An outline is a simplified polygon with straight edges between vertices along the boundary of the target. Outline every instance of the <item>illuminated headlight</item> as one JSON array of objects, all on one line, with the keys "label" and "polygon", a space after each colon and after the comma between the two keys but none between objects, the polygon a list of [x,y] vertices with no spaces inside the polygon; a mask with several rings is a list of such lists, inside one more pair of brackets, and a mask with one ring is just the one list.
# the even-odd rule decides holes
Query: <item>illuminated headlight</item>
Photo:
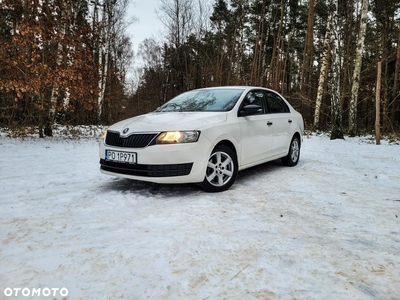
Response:
[{"label": "illuminated headlight", "polygon": [[162,132],[156,139],[156,144],[167,144],[186,143],[192,143],[197,142],[198,139],[200,135],[200,131],[169,131],[167,132]]}]

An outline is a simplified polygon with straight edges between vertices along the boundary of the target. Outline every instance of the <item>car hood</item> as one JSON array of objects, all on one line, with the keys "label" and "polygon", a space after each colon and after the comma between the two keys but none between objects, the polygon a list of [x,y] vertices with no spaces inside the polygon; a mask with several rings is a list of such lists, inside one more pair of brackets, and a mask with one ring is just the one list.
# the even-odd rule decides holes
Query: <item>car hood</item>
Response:
[{"label": "car hood", "polygon": [[227,117],[227,112],[153,112],[151,113],[145,114],[121,121],[109,127],[109,130],[122,132],[125,128],[130,128],[125,134],[129,134],[133,132],[157,132],[164,131],[187,130],[199,130],[204,127],[226,121]]}]

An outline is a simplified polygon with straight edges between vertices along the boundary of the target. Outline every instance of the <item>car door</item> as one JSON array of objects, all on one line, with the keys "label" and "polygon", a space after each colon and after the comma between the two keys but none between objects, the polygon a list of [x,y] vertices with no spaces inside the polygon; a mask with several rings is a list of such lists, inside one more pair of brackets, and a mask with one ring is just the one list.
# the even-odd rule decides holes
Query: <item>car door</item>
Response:
[{"label": "car door", "polygon": [[273,136],[273,140],[271,150],[272,156],[286,155],[287,153],[291,137],[290,128],[292,122],[290,110],[288,106],[284,100],[278,94],[271,91],[265,91],[266,98],[268,107],[268,116],[274,131]]},{"label": "car door", "polygon": [[[238,118],[240,125],[242,141],[241,144],[241,150],[240,165],[243,166],[256,164],[256,163],[266,159],[270,156],[270,152],[272,145],[273,133],[273,129],[269,123],[267,112],[267,106],[265,96],[262,90],[250,90],[240,105]],[[259,114],[247,116],[240,116],[240,112],[244,106],[250,104],[255,104],[260,106],[261,110]]]}]

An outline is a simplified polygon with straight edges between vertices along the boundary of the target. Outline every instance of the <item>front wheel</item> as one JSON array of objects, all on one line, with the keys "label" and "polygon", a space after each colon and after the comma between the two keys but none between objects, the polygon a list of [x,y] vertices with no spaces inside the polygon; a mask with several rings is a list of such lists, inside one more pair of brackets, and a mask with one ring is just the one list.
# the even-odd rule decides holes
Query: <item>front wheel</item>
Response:
[{"label": "front wheel", "polygon": [[291,141],[288,153],[288,155],[282,159],[283,164],[287,166],[293,166],[297,165],[300,155],[300,141],[298,136],[294,136]]},{"label": "front wheel", "polygon": [[224,145],[218,145],[213,150],[208,161],[205,178],[202,184],[203,189],[208,192],[219,192],[224,191],[230,188],[236,179],[238,171],[238,166],[236,154],[232,149]]}]

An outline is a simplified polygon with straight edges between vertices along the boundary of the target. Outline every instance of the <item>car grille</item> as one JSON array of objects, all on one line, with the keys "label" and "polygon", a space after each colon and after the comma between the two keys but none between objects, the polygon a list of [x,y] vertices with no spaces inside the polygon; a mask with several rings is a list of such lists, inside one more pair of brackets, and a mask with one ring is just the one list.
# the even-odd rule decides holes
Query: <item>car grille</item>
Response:
[{"label": "car grille", "polygon": [[109,131],[106,136],[105,143],[110,146],[113,146],[127,148],[142,148],[148,146],[153,139],[157,136],[157,133],[151,134],[132,134],[125,138],[121,137],[120,138],[120,133],[116,132],[113,132]]},{"label": "car grille", "polygon": [[103,159],[100,159],[101,169],[110,172],[127,175],[141,176],[146,177],[169,177],[182,176],[189,175],[191,171],[193,163],[172,164],[158,165],[134,164],[130,164],[107,161]]}]

